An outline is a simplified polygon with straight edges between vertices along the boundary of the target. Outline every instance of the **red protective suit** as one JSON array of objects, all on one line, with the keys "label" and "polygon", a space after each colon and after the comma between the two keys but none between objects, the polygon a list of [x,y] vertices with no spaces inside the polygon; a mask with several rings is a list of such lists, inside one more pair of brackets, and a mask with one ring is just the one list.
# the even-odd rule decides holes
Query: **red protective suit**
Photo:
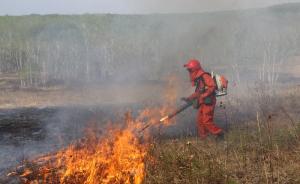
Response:
[{"label": "red protective suit", "polygon": [[[215,125],[213,119],[214,115],[214,111],[216,103],[216,97],[214,92],[215,92],[216,85],[215,83],[209,74],[204,71],[201,66],[199,61],[195,60],[190,60],[188,64],[184,65],[186,66],[190,73],[190,79],[192,83],[193,86],[196,86],[196,89],[194,93],[188,97],[189,100],[196,99],[197,99],[200,105],[200,108],[198,109],[197,122],[198,134],[201,138],[205,139],[207,136],[209,132],[215,135],[218,135],[222,133],[222,129]],[[197,66],[198,67],[194,68],[189,67],[191,62],[198,62]]]}]

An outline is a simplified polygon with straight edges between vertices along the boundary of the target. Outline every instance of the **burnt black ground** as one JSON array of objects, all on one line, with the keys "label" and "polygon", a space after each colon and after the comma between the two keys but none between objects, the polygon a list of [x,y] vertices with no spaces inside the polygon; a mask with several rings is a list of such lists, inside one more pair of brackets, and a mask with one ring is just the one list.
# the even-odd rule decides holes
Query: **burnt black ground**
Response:
[{"label": "burnt black ground", "polygon": [[114,117],[111,113],[116,112],[115,107],[110,106],[100,107],[86,107],[82,106],[78,107],[72,107],[67,107],[31,108],[5,109],[0,110],[0,175],[4,175],[8,169],[12,168],[17,165],[23,160],[33,158],[38,155],[47,153],[56,150],[69,144],[73,141],[83,136],[83,130],[92,119],[96,119],[100,122],[104,122]]}]

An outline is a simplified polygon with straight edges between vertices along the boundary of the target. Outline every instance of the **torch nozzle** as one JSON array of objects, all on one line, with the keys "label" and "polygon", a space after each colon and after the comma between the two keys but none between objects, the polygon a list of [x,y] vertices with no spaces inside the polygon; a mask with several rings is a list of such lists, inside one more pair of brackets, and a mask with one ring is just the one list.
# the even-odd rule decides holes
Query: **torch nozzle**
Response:
[{"label": "torch nozzle", "polygon": [[[178,109],[175,110],[175,111],[168,115],[162,118],[161,118],[159,122],[155,122],[157,123],[164,122],[165,120],[173,118],[175,116],[189,107],[192,106],[192,103],[186,103],[186,104],[182,106]],[[147,123],[139,132],[141,133],[142,132],[149,127],[153,125],[153,123]]]},{"label": "torch nozzle", "polygon": [[170,116],[166,116],[162,118],[161,117],[160,122],[162,122],[168,119],[169,117]]}]

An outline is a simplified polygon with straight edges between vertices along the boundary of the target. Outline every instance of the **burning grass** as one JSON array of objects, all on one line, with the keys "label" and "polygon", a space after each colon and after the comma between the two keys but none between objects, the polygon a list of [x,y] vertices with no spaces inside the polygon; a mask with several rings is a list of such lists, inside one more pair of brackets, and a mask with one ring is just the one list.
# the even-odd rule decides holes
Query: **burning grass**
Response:
[{"label": "burning grass", "polygon": [[[86,137],[72,144],[68,147],[57,151],[57,152],[27,160],[14,171],[8,174],[8,176],[17,176],[20,182],[26,184],[44,183],[55,184],[97,184],[101,183],[114,184],[132,183],[139,184],[144,181],[145,171],[145,157],[148,151],[150,141],[147,130],[143,132],[143,137],[139,132],[145,123],[145,119],[154,126],[158,126],[159,117],[163,114],[170,110],[166,105],[166,107],[146,109],[140,112],[136,118],[133,118],[130,112],[126,113],[122,123],[109,123],[103,128],[97,128],[97,122],[91,122],[91,126],[86,131]],[[167,126],[170,122],[166,122]]]},{"label": "burning grass", "polygon": [[[133,183],[138,184],[144,182],[145,170],[145,157],[148,151],[150,142],[148,129],[144,131],[142,138],[139,131],[146,123],[154,126],[160,126],[162,122],[158,123],[160,118],[165,115],[176,107],[174,104],[176,96],[176,91],[173,85],[172,78],[171,78],[165,93],[164,105],[160,107],[147,108],[139,112],[136,118],[133,118],[129,112],[125,114],[125,118],[115,123],[110,123],[101,130],[97,131],[98,129],[93,126],[89,128],[85,137],[67,147],[45,156],[36,157],[26,161],[13,172],[9,173],[9,176],[16,176],[21,183],[30,184],[40,183],[59,184],[97,184],[101,183],[114,184]],[[170,121],[164,121],[166,126],[170,124]]]},{"label": "burning grass", "polygon": [[[29,184],[37,183],[64,184],[83,183],[91,184],[110,183],[209,183],[215,184],[226,183],[289,183],[300,183],[300,125],[298,121],[293,124],[286,122],[282,126],[282,119],[272,120],[272,127],[266,121],[259,120],[238,125],[231,125],[224,141],[218,141],[211,137],[204,141],[194,137],[189,137],[178,139],[161,139],[155,140],[140,139],[134,130],[141,128],[141,122],[139,117],[134,120],[129,112],[126,116],[125,126],[110,127],[106,134],[98,134],[98,127],[90,127],[87,131],[87,137],[58,152],[37,158],[27,162],[10,175],[17,175],[22,183]],[[141,112],[142,117],[153,114],[148,110]]]},{"label": "burning grass", "polygon": [[21,183],[49,183],[53,184],[60,183],[84,183],[88,184],[109,183],[142,183],[144,176],[144,160],[147,150],[146,144],[141,144],[138,139],[129,128],[130,124],[127,124],[124,129],[111,128],[108,133],[99,137],[94,132],[90,132],[87,137],[71,145],[67,148],[52,154],[46,155],[30,161],[25,162],[24,165],[20,166],[15,173],[11,173],[10,175],[18,175],[20,179]]}]

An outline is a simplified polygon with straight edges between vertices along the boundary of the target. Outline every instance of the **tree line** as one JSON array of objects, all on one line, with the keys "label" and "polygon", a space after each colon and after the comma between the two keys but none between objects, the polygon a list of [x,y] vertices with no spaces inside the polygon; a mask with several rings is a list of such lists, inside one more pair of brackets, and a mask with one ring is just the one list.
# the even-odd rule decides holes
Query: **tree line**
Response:
[{"label": "tree line", "polygon": [[255,77],[272,82],[278,79],[277,74],[281,64],[290,57],[299,54],[300,39],[299,32],[300,26],[298,22],[300,15],[295,10],[291,13],[288,9],[284,11],[270,11],[270,9],[255,10],[178,15],[113,15],[109,14],[97,15],[56,15],[4,16],[0,17],[0,73],[17,73],[20,87],[30,87],[47,86],[52,82],[75,83],[99,83],[107,81],[138,80],[158,80],[172,72],[182,73],[181,66],[184,61],[192,57],[201,59],[208,68],[219,70],[230,73],[230,77],[240,81],[244,70],[257,70]]}]

